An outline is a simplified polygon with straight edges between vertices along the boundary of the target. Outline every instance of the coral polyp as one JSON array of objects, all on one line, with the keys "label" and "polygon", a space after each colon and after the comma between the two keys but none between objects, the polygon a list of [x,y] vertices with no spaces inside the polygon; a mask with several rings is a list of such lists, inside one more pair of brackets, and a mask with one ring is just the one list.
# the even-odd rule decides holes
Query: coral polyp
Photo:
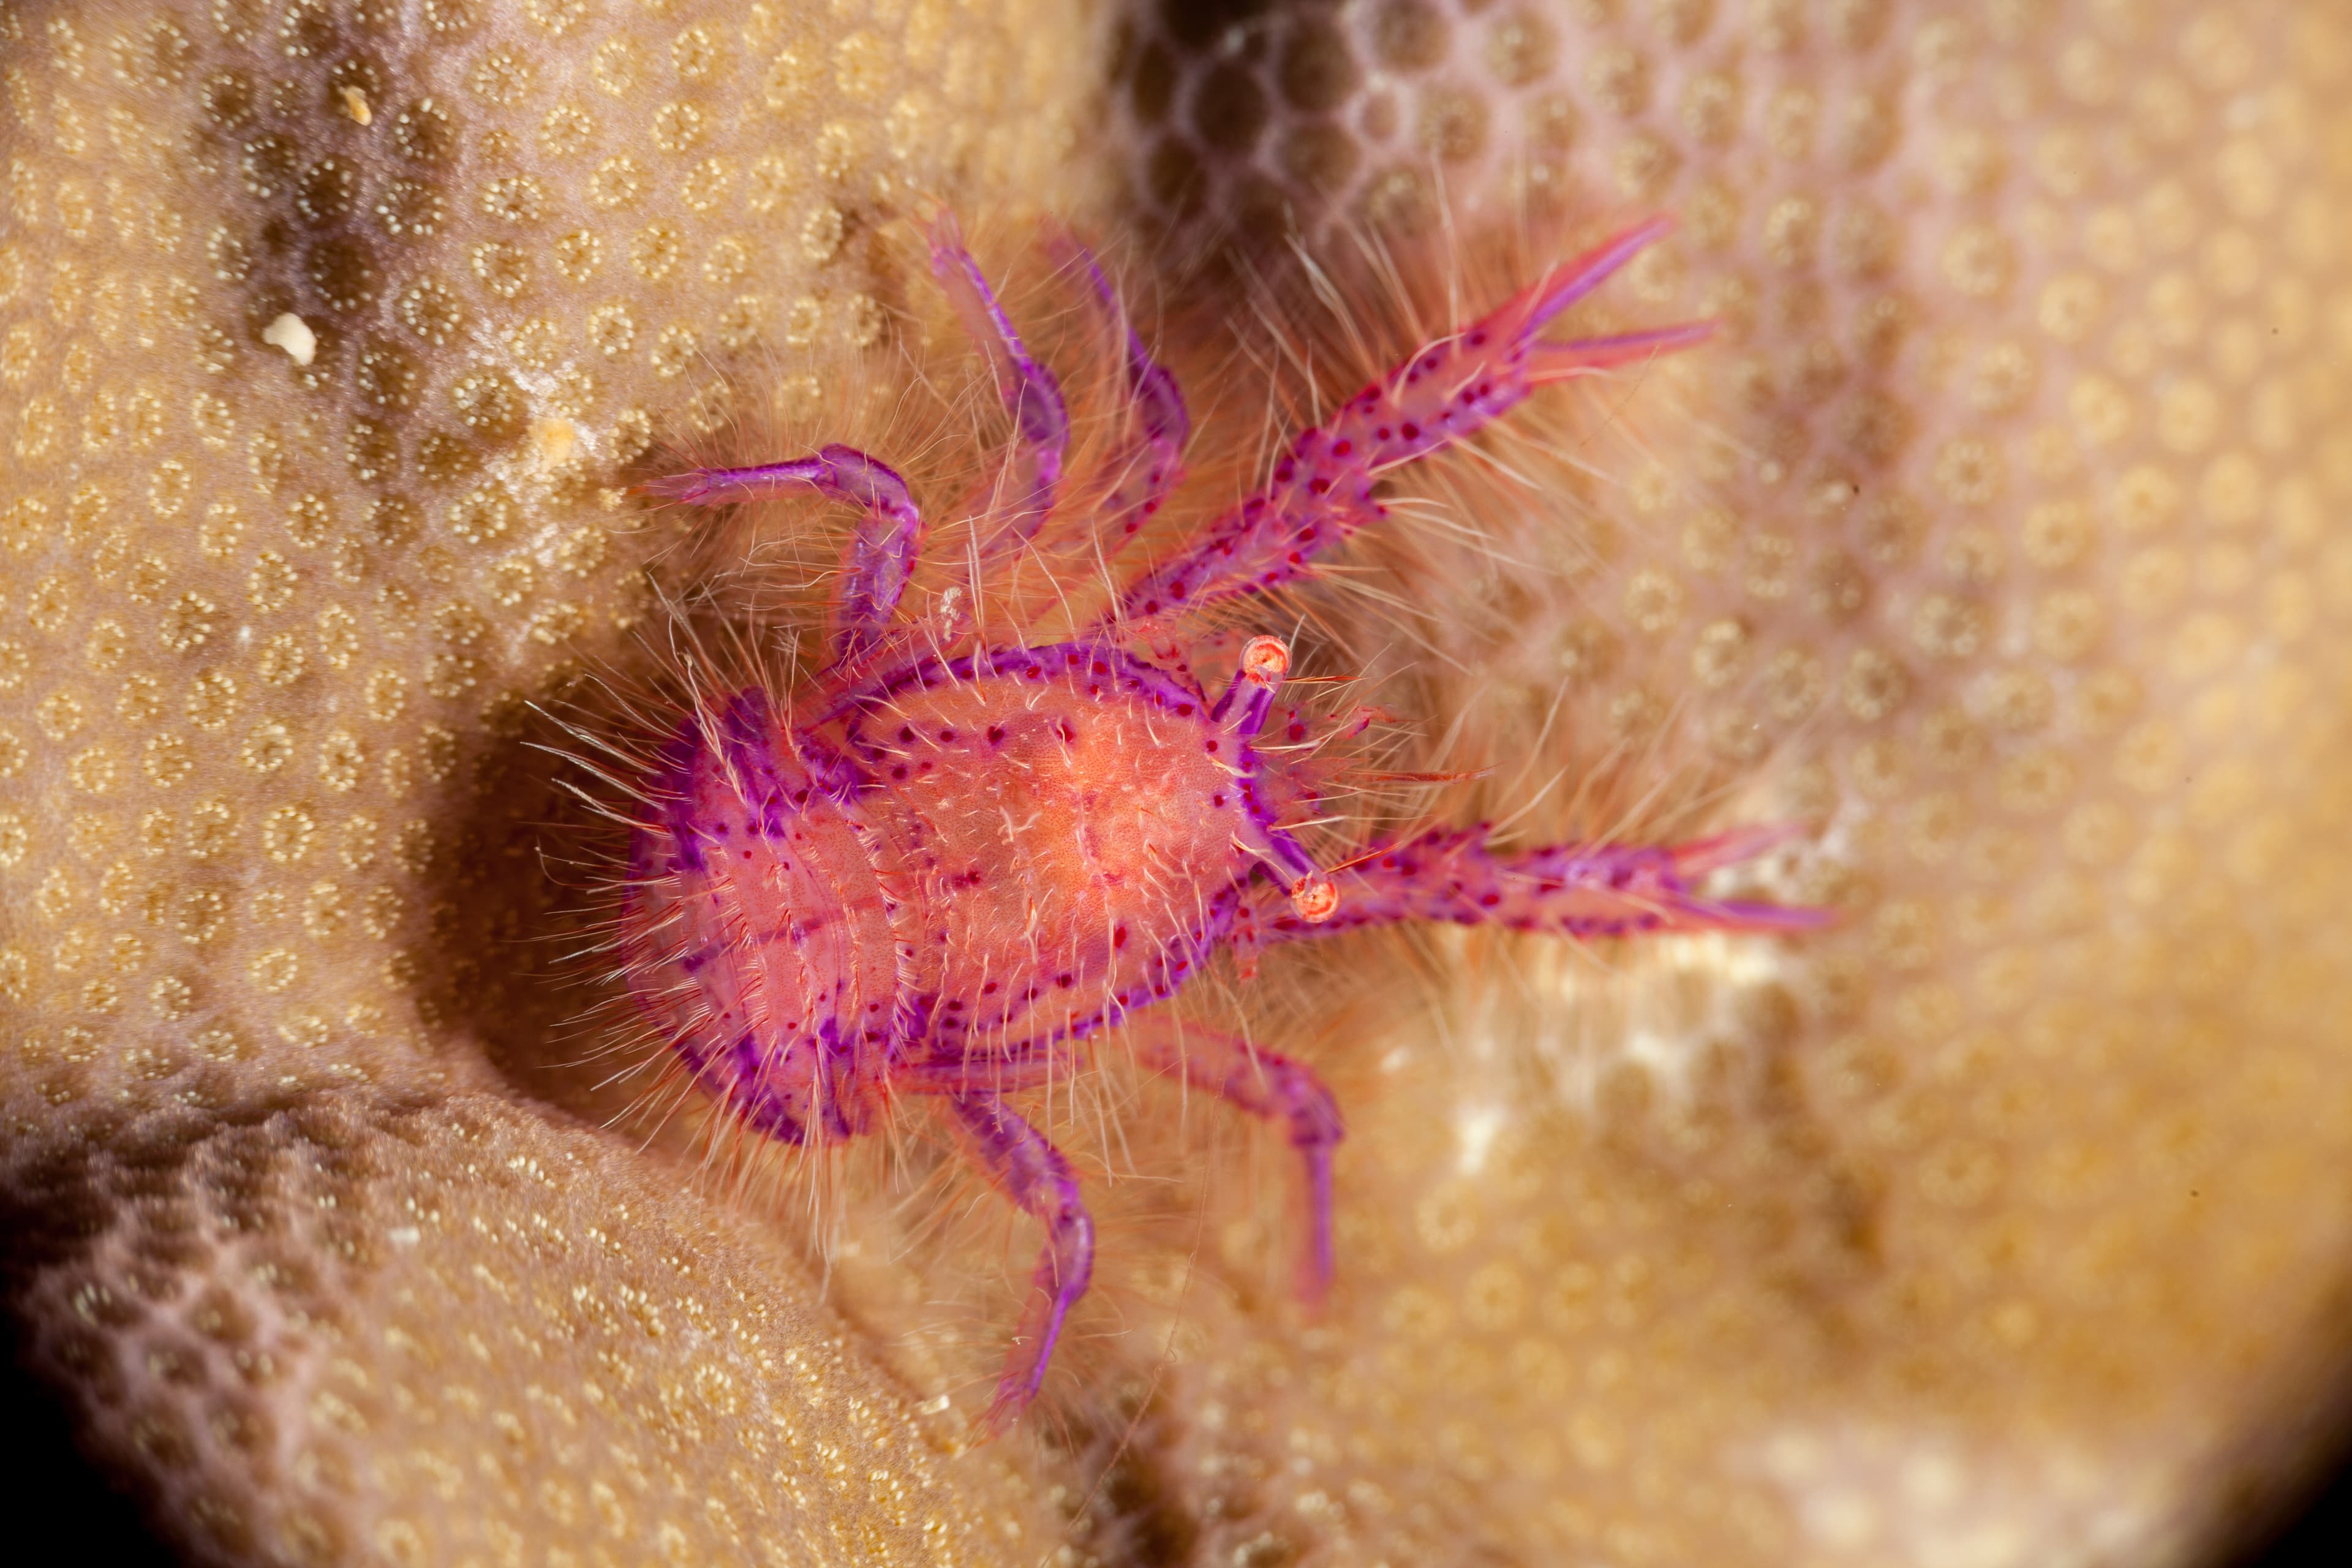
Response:
[{"label": "coral polyp", "polygon": [[[1066,1075],[1087,1040],[1176,994],[1226,944],[1249,949],[1377,922],[1496,923],[1579,938],[1686,930],[1786,931],[1819,923],[1817,911],[1705,897],[1701,879],[1777,841],[1776,829],[1736,831],[1677,847],[1591,843],[1498,854],[1475,827],[1373,844],[1336,868],[1318,867],[1298,835],[1330,780],[1307,715],[1281,706],[1291,655],[1279,638],[1253,637],[1221,690],[1204,679],[1211,606],[1290,584],[1382,510],[1372,490],[1380,473],[1460,442],[1544,385],[1701,342],[1703,324],[1558,342],[1538,333],[1664,231],[1648,223],[1554,270],[1490,315],[1425,348],[1281,451],[1265,488],[1132,577],[1069,634],[1030,641],[1031,626],[980,626],[992,584],[1060,514],[1072,429],[1057,379],[1032,355],[973,260],[944,221],[931,232],[932,267],[985,352],[1014,429],[993,481],[978,489],[961,581],[908,605],[926,525],[904,479],[881,460],[845,446],[759,468],[691,469],[646,487],[670,499],[711,504],[810,492],[850,504],[859,517],[833,592],[826,666],[796,690],[747,689],[708,703],[679,730],[637,792],[651,807],[635,827],[621,937],[633,994],[697,1081],[758,1134],[791,1144],[836,1143],[872,1132],[895,1098],[937,1098],[980,1170],[1047,1232],[1024,1321],[982,1425],[1000,1429],[1036,1395],[1066,1318],[1091,1279],[1095,1233],[1070,1165],[1008,1100]],[[1307,1067],[1241,1040],[1190,1027],[1121,1036],[1160,1069],[1285,1127],[1304,1164],[1312,1219],[1303,1288],[1319,1296],[1332,1277],[1331,1163],[1343,1127],[1333,1096]],[[1135,338],[1092,257],[1072,245],[1066,255],[1123,352],[1128,438],[1078,491],[1089,499],[1076,522],[1108,560],[1174,488],[1189,423],[1175,382]]]}]

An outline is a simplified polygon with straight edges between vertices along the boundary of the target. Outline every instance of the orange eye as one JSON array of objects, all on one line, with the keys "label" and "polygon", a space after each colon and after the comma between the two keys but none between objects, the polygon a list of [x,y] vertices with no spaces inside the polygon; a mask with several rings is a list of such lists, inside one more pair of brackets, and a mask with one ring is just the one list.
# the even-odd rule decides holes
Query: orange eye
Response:
[{"label": "orange eye", "polygon": [[1289,653],[1285,642],[1271,637],[1258,637],[1251,639],[1243,651],[1241,663],[1244,672],[1253,679],[1268,682],[1278,680],[1286,675],[1289,665]]},{"label": "orange eye", "polygon": [[1317,875],[1305,879],[1289,891],[1296,910],[1301,919],[1312,925],[1328,921],[1339,909],[1340,896],[1335,881],[1327,877]]}]

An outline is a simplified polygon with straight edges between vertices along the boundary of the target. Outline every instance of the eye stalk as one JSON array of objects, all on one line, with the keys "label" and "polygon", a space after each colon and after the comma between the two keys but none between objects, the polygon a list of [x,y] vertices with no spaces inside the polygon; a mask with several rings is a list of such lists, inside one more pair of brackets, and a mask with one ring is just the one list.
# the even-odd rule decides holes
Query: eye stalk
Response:
[{"label": "eye stalk", "polygon": [[1246,740],[1262,729],[1275,697],[1289,669],[1290,658],[1287,647],[1280,638],[1259,635],[1245,644],[1234,679],[1212,710],[1212,717],[1237,737]]}]

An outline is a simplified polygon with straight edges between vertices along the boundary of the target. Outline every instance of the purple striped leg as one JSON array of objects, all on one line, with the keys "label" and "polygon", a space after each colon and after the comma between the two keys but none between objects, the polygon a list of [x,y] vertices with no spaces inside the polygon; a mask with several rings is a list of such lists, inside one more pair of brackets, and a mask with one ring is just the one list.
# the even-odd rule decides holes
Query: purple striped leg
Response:
[{"label": "purple striped leg", "polygon": [[1113,554],[1155,514],[1181,478],[1181,456],[1190,434],[1189,414],[1174,375],[1152,359],[1127,317],[1121,300],[1091,249],[1066,235],[1057,237],[1052,247],[1064,266],[1082,268],[1110,328],[1123,338],[1129,405],[1136,428],[1128,444],[1105,465],[1108,472],[1118,476],[1117,483],[1097,509],[1097,534],[1105,555]]},{"label": "purple striped leg", "polygon": [[1178,1074],[1190,1086],[1216,1095],[1237,1109],[1267,1121],[1286,1123],[1288,1141],[1302,1159],[1309,1239],[1298,1266],[1298,1292],[1310,1307],[1323,1303],[1334,1275],[1332,1155],[1346,1132],[1334,1096],[1312,1070],[1301,1063],[1226,1034],[1159,1017],[1131,1021],[1127,1035],[1140,1057],[1163,1070]]},{"label": "purple striped leg", "polygon": [[1013,425],[1013,438],[988,499],[973,508],[975,513],[998,512],[1006,527],[982,544],[987,555],[1002,554],[1034,536],[1055,506],[1066,460],[1070,427],[1066,402],[1056,377],[1031,356],[974,258],[964,247],[953,218],[942,215],[932,226],[931,267],[974,342],[982,347]]},{"label": "purple striped leg", "polygon": [[878,642],[899,604],[921,546],[924,524],[904,480],[895,469],[856,448],[835,443],[808,458],[741,468],[701,468],[651,480],[643,487],[647,492],[694,504],[727,504],[814,491],[860,507],[863,514],[849,544],[835,592],[829,626],[834,660],[845,662]]},{"label": "purple striped leg", "polygon": [[1752,858],[1802,831],[1786,826],[1743,829],[1680,846],[1561,845],[1500,856],[1487,849],[1486,828],[1434,831],[1384,847],[1335,875],[1339,891],[1338,910],[1322,921],[1307,921],[1273,888],[1255,890],[1249,922],[1262,943],[1295,940],[1363,926],[1416,921],[1497,925],[1580,939],[1707,929],[1740,932],[1784,931],[1822,927],[1835,919],[1832,910],[1704,898],[1695,887],[1709,871]]},{"label": "purple striped leg", "polygon": [[1536,333],[1668,230],[1664,219],[1634,227],[1555,270],[1487,317],[1428,347],[1340,407],[1327,425],[1300,433],[1276,462],[1270,485],[1214,523],[1188,550],[1134,581],[1124,592],[1115,615],[1119,619],[1150,619],[1238,595],[1274,587],[1305,574],[1311,559],[1385,514],[1371,494],[1379,473],[1459,442],[1511,409],[1538,386],[1697,343],[1712,331],[1709,323],[1693,323],[1612,337],[1546,343]]},{"label": "purple striped leg", "polygon": [[992,1090],[950,1093],[947,1098],[976,1161],[1004,1196],[1045,1225],[1047,1236],[1034,1278],[1034,1287],[993,1398],[975,1426],[982,1434],[993,1436],[1010,1426],[1035,1396],[1070,1309],[1089,1288],[1094,1251],[1094,1224],[1081,1199],[1076,1181],[1062,1153]]}]

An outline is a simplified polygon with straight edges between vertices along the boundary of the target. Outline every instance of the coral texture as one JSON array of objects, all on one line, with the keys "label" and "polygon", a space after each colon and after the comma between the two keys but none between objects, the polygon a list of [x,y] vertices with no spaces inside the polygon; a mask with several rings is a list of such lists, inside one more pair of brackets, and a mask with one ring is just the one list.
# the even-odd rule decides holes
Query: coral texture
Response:
[{"label": "coral texture", "polygon": [[[2334,1420],[2351,1217],[2336,1178],[2352,1135],[2345,1008],[2346,611],[2346,190],[2352,38],[2336,7],[2105,3],[1944,6],[1871,1],[1140,7],[1123,25],[1117,102],[1133,205],[1171,247],[1244,250],[1291,221],[1344,273],[1361,229],[1461,245],[1623,205],[1682,216],[1677,254],[1647,276],[1669,312],[1718,315],[1726,342],[1665,412],[1652,388],[1563,464],[1511,447],[1448,497],[1498,561],[1428,543],[1388,579],[1366,655],[1416,626],[1419,710],[1449,767],[1500,763],[1495,803],[1544,833],[1563,795],[1634,756],[1641,787],[1721,791],[1822,829],[1811,878],[1849,912],[1842,932],[1802,943],[1590,964],[1475,937],[1433,950],[1428,981],[1381,991],[1370,968],[1327,994],[1341,1017],[1412,1017],[1372,1031],[1378,1083],[1333,1075],[1366,1160],[1342,1163],[1342,1247],[1360,1270],[1334,1322],[1302,1338],[1246,1314],[1204,1329],[1171,1403],[1190,1415],[1171,1452],[1217,1552],[1327,1545],[1336,1560],[2028,1562],[2071,1554],[2167,1562],[2210,1551],[2238,1505]],[[1479,721],[1510,688],[1530,691],[1516,730]]]},{"label": "coral texture", "polygon": [[[1137,6],[1122,17],[1103,136],[1088,19],[1054,4],[214,3],[132,12],[19,3],[0,13],[0,1049],[10,1301],[89,1443],[193,1552],[226,1561],[1039,1560],[1063,1535],[1100,1561],[2009,1563],[2207,1554],[2265,1468],[2301,1458],[2346,1347],[2347,676],[2330,618],[2352,612],[2346,260],[2352,37],[2327,0],[2242,12],[2184,0],[1948,5],[1887,0],[1597,0]],[[759,1183],[727,1191],[548,1108],[614,1109],[549,991],[545,784],[530,714],[659,620],[647,578],[682,532],[616,487],[657,439],[713,442],[755,377],[800,419],[828,411],[854,354],[922,332],[882,221],[927,191],[969,205],[1083,204],[1074,147],[1114,163],[1162,254],[1249,261],[1294,218],[1355,300],[1507,290],[1501,254],[1627,208],[1677,212],[1683,234],[1628,279],[1632,319],[1722,318],[1720,344],[1552,408],[1549,441],[1499,441],[1396,499],[1405,523],[1302,601],[1319,667],[1364,672],[1432,769],[1481,771],[1476,805],[1529,834],[1794,816],[1818,835],[1771,890],[1845,909],[1832,934],[1581,957],[1484,932],[1273,957],[1231,1010],[1328,1076],[1350,1118],[1330,1315],[1290,1318],[1268,1223],[1282,1150],[1202,1115],[1064,1136],[1126,1101],[1121,1075],[1050,1111],[1125,1259],[1074,1327],[1054,1445],[952,1454],[917,1402],[986,1376],[1034,1239],[876,1182],[845,1198],[836,1317]],[[1307,395],[1268,334],[1229,308],[1236,369]],[[1275,282],[1297,337],[1384,354]],[[1238,476],[1264,401],[1253,383],[1222,410]],[[1169,1161],[1186,1147],[1196,1184],[1108,1182]]]},{"label": "coral texture", "polygon": [[0,973],[12,1283],[34,1355],[68,1389],[89,1447],[138,1483],[168,1529],[199,1554],[235,1560],[643,1561],[1034,1560],[1047,1536],[999,1458],[948,1459],[908,1394],[848,1343],[800,1259],[483,1073],[477,1031],[531,956],[481,921],[480,886],[516,879],[497,814],[502,734],[589,649],[619,642],[650,603],[638,567],[663,542],[610,486],[657,435],[693,436],[726,414],[720,359],[782,363],[788,392],[884,336],[895,279],[868,243],[874,222],[911,191],[1051,193],[1087,85],[1079,17],[1052,5],[888,5],[877,16],[761,5],[218,2],[131,9],[20,4],[0,12],[8,183],[0,230]]}]

